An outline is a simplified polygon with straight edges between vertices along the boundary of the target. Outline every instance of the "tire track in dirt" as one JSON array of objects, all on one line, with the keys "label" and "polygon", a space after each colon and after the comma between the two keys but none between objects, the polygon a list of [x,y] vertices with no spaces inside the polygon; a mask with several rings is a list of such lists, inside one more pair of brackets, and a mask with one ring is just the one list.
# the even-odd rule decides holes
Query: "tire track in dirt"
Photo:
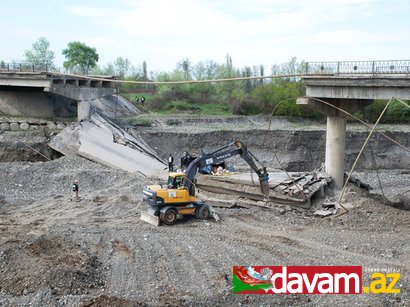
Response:
[{"label": "tire track in dirt", "polygon": [[352,261],[357,261],[357,259],[365,259],[374,263],[375,266],[379,266],[396,267],[406,271],[410,268],[408,262],[406,263],[384,260],[368,254],[354,252],[346,250],[341,247],[335,247],[313,240],[312,237],[308,238],[301,236],[300,231],[294,232],[294,236],[291,231],[269,230],[262,230],[258,227],[247,224],[243,224],[239,233],[239,235],[229,235],[229,239],[257,246],[266,246],[269,250],[273,248],[266,242],[270,242],[283,250],[289,250],[287,259],[297,254],[300,259],[301,254],[307,254],[302,259],[309,259],[310,263],[312,260],[311,255],[313,254],[317,256],[317,260],[323,262],[323,258],[332,260],[340,264],[346,264],[346,259],[350,259]]}]

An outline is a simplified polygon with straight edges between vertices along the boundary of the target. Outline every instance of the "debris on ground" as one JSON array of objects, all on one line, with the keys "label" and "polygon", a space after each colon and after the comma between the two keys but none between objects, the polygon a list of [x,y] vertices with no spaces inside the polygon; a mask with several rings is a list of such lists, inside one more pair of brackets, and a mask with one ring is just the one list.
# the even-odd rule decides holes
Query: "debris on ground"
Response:
[{"label": "debris on ground", "polygon": [[231,174],[228,176],[216,176],[218,177],[204,175],[198,176],[197,186],[203,191],[233,195],[252,200],[259,201],[266,201],[269,208],[269,203],[273,204],[277,203],[282,204],[288,204],[294,206],[305,208],[310,208],[312,197],[316,196],[323,197],[327,186],[331,181],[329,174],[316,172],[304,173],[297,173],[296,177],[290,179],[281,172],[278,177],[275,173],[270,172],[270,180],[269,184],[270,188],[268,200],[261,193],[259,187],[252,182],[251,178],[246,176],[246,174]]},{"label": "debris on ground", "polygon": [[335,202],[325,202],[322,204],[322,208],[317,210],[313,213],[313,215],[323,217],[325,217],[336,214],[338,210],[338,204]]}]

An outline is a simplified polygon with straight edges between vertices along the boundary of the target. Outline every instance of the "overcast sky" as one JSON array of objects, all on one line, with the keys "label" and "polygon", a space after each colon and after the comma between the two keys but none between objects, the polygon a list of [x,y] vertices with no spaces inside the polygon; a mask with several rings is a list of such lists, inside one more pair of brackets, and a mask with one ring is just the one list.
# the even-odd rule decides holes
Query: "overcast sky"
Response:
[{"label": "overcast sky", "polygon": [[307,61],[364,60],[410,59],[410,1],[406,0],[219,0],[80,0],[59,1],[43,0],[30,1],[14,0],[0,0],[1,7],[0,22],[0,59],[7,62],[23,60],[24,51],[31,48],[32,43],[43,35],[48,39],[56,56],[55,64],[61,67],[64,60],[61,52],[70,41],[80,41],[97,49],[100,59],[98,64],[103,66],[108,62],[112,62],[119,56],[128,58],[136,67],[146,60],[149,71],[171,71],[182,58],[188,58],[194,63],[210,59],[224,64],[227,52],[231,55],[235,67],[251,66],[263,64],[270,71],[271,65],[285,62],[294,57]]}]

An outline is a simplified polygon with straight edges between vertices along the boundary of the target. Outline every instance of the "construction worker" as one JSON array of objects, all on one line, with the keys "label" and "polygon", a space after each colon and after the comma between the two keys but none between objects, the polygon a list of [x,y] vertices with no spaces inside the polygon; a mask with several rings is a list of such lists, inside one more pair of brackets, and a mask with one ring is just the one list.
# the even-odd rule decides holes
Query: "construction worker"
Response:
[{"label": "construction worker", "polygon": [[168,160],[168,166],[169,172],[173,172],[173,165],[174,159],[172,155],[173,154],[170,154]]},{"label": "construction worker", "polygon": [[76,179],[73,184],[72,187],[74,193],[74,197],[76,201],[79,201],[79,194],[78,196],[79,190],[79,181]]}]

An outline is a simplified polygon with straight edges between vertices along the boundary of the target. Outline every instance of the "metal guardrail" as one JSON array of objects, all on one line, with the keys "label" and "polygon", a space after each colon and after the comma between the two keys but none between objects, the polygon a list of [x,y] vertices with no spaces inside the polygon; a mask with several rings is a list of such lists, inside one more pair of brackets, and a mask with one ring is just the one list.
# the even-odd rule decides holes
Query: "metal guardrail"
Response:
[{"label": "metal guardrail", "polygon": [[[336,75],[349,74],[366,75],[389,74],[410,74],[410,60],[389,60],[387,61],[345,61],[323,62],[306,62],[302,72],[300,73],[308,75],[333,74]],[[65,68],[51,67],[40,65],[34,65],[26,63],[10,63],[0,62],[0,71],[21,72],[65,72]]]},{"label": "metal guardrail", "polygon": [[27,63],[10,63],[0,62],[0,73],[1,71],[14,72],[61,72],[61,69],[53,66],[41,65],[35,65]]},{"label": "metal guardrail", "polygon": [[368,75],[387,74],[410,74],[410,60],[391,60],[389,61],[349,61],[327,62],[307,62],[305,67],[305,71],[306,75],[329,74],[339,75],[344,74],[364,74]]}]

